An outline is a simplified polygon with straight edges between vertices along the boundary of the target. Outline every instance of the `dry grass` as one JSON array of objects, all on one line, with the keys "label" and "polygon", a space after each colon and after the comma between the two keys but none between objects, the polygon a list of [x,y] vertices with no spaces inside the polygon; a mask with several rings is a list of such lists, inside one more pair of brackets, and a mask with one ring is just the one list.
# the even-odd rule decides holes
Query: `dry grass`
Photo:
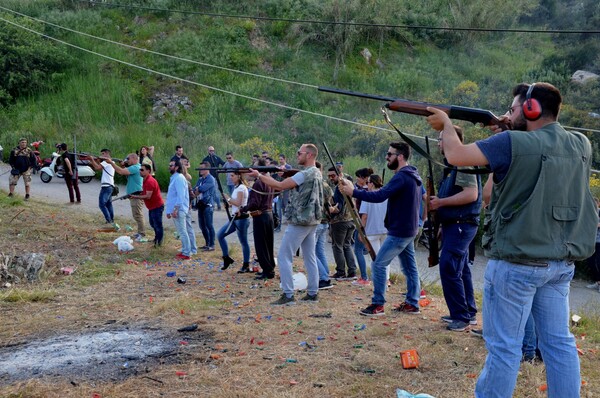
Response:
[{"label": "dry grass", "polygon": [[[320,292],[320,302],[280,308],[268,305],[280,294],[277,282],[258,283],[248,274],[237,274],[234,269],[219,271],[219,254],[214,252],[199,259],[182,263],[173,260],[178,245],[169,233],[166,245],[157,250],[146,244],[137,244],[135,252],[119,255],[112,243],[118,233],[96,233],[94,217],[69,213],[73,208],[26,202],[16,207],[0,206],[0,252],[46,252],[49,269],[42,283],[0,291],[0,340],[4,346],[51,335],[83,331],[113,323],[130,327],[147,326],[161,329],[175,341],[185,340],[175,362],[157,363],[142,374],[120,381],[94,381],[45,378],[28,380],[0,387],[1,397],[91,397],[95,392],[103,397],[207,396],[214,397],[297,397],[320,396],[393,397],[397,387],[416,393],[425,392],[439,398],[472,397],[477,374],[481,369],[486,354],[483,341],[467,333],[448,333],[438,318],[447,313],[439,288],[431,288],[428,297],[432,302],[417,316],[391,314],[389,305],[386,317],[370,319],[358,315],[358,310],[370,302],[371,288],[355,288],[347,282],[339,283],[334,289]],[[599,396],[598,341],[592,329],[599,324],[597,319],[586,318],[586,322],[575,331],[582,352],[582,374],[587,383],[581,396]],[[545,382],[544,367],[525,364],[522,368],[515,397],[544,397],[538,389]],[[403,370],[400,361],[400,352],[409,349],[418,350],[421,365],[418,369]],[[391,304],[401,301],[402,283],[392,287],[388,298]],[[175,329],[194,323],[199,324],[199,331],[182,335]],[[77,267],[74,275],[64,276],[57,270],[64,266]],[[165,275],[170,270],[187,279],[184,285]],[[11,224],[7,222],[19,210],[23,210]]]}]

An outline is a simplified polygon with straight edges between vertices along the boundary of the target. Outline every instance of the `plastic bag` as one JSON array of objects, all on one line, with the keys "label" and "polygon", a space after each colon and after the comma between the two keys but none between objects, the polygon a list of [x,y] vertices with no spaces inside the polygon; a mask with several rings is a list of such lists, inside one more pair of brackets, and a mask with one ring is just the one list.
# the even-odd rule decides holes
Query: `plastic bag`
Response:
[{"label": "plastic bag", "polygon": [[[307,287],[307,283],[308,285],[307,279],[304,273],[297,273],[293,274],[293,280],[294,290],[305,290]],[[281,283],[280,286],[281,288]]]},{"label": "plastic bag", "polygon": [[397,398],[436,398],[432,396],[431,395],[422,393],[414,395],[406,391],[401,389],[397,389],[396,391],[397,395]]},{"label": "plastic bag", "polygon": [[133,240],[128,236],[121,236],[113,241],[113,244],[117,245],[119,251],[126,252],[133,250]]}]

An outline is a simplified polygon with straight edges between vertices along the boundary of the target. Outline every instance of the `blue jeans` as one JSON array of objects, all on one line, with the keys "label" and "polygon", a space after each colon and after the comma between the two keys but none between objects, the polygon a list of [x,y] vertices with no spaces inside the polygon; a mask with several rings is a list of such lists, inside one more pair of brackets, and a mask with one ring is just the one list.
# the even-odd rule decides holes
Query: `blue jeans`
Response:
[{"label": "blue jeans", "polygon": [[237,232],[238,239],[242,247],[243,257],[243,263],[249,263],[250,255],[250,248],[248,242],[247,234],[249,225],[249,218],[242,219],[237,219],[232,222],[225,225],[221,228],[217,234],[218,240],[224,257],[229,255],[227,242],[225,237],[234,232]]},{"label": "blue jeans", "polygon": [[181,254],[188,256],[198,253],[197,252],[195,237],[195,233],[191,223],[191,213],[188,211],[187,213],[180,210],[177,218],[172,218],[174,222],[177,231],[180,237],[182,244]]},{"label": "blue jeans", "polygon": [[468,265],[468,256],[470,243],[477,232],[478,225],[467,223],[455,223],[442,225],[442,247],[439,264],[439,271],[445,300],[449,311],[450,317],[454,320],[458,320],[467,323],[476,315],[477,311],[471,275],[471,271]]},{"label": "blue jeans", "polygon": [[104,216],[107,223],[114,223],[114,215],[113,206],[111,200],[113,190],[113,186],[106,186],[101,188],[99,196],[99,207]]},{"label": "blue jeans", "polygon": [[580,396],[580,365],[574,337],[569,330],[569,288],[574,272],[574,265],[563,261],[549,261],[548,267],[536,267],[516,264],[501,260],[489,260],[485,273],[483,303],[484,336],[488,353],[485,364],[476,385],[475,396],[481,398],[512,397],[520,365],[522,344],[529,315],[533,314],[538,340],[538,345],[545,363],[548,390],[547,394],[548,398],[575,398]]},{"label": "blue jeans", "polygon": [[354,252],[358,265],[361,277],[364,280],[368,280],[368,276],[366,266],[366,262],[364,252],[365,246],[359,239],[359,235],[358,230],[355,230],[353,238],[354,242]]},{"label": "blue jeans", "polygon": [[327,235],[329,227],[329,224],[320,224],[316,226],[315,237],[316,242],[315,247],[318,269],[319,275],[319,281],[326,281],[330,280],[328,263],[325,251],[325,246],[327,242]]},{"label": "blue jeans", "polygon": [[213,248],[215,244],[215,230],[213,224],[213,206],[207,206],[199,205],[198,212],[198,221],[201,232],[205,240],[206,246]]},{"label": "blue jeans", "polygon": [[280,270],[280,277],[282,289],[286,296],[292,297],[294,293],[293,276],[292,261],[297,249],[301,247],[308,284],[307,289],[307,294],[314,295],[318,293],[318,287],[319,275],[315,250],[315,231],[318,225],[307,226],[303,226],[288,224],[281,242],[277,259]]},{"label": "blue jeans", "polygon": [[401,238],[388,235],[378,253],[375,260],[372,264],[372,277],[374,288],[374,293],[372,299],[372,304],[381,305],[385,305],[385,295],[387,284],[386,270],[393,259],[398,256],[401,265],[402,271],[406,278],[407,284],[407,291],[406,302],[419,309],[420,287],[420,281],[417,267],[415,259],[414,244],[414,237]]},{"label": "blue jeans", "polygon": [[153,209],[148,211],[149,217],[149,222],[150,226],[154,229],[155,234],[154,243],[161,244],[163,240],[164,236],[164,231],[162,222],[163,216],[164,206],[160,206],[159,208]]},{"label": "blue jeans", "polygon": [[522,347],[522,352],[523,358],[526,358],[527,360],[535,358],[537,346],[537,337],[535,327],[535,322],[531,313],[525,325],[525,333],[523,342]]}]

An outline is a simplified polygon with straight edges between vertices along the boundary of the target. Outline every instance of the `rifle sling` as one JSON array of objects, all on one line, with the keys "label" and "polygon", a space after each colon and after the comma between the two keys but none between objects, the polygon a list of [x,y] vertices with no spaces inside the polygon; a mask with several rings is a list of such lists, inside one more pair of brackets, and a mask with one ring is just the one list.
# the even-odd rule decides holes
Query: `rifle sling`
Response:
[{"label": "rifle sling", "polygon": [[418,153],[426,159],[431,162],[437,165],[441,166],[445,168],[449,168],[465,174],[469,174],[480,175],[489,174],[492,172],[488,165],[483,168],[476,168],[472,169],[458,168],[454,166],[444,164],[438,161],[432,157],[429,153],[424,150],[415,142],[402,132],[392,123],[390,118],[387,112],[385,107],[382,107],[382,112],[386,121],[400,136],[404,141]]}]

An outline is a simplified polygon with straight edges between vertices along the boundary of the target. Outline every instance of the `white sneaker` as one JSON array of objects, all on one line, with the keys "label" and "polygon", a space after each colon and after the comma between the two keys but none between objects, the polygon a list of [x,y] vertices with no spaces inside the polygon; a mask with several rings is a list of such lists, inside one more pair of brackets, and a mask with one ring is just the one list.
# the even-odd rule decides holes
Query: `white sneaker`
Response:
[{"label": "white sneaker", "polygon": [[585,287],[589,289],[594,289],[599,291],[600,293],[600,284],[596,282],[591,284],[590,284]]}]

